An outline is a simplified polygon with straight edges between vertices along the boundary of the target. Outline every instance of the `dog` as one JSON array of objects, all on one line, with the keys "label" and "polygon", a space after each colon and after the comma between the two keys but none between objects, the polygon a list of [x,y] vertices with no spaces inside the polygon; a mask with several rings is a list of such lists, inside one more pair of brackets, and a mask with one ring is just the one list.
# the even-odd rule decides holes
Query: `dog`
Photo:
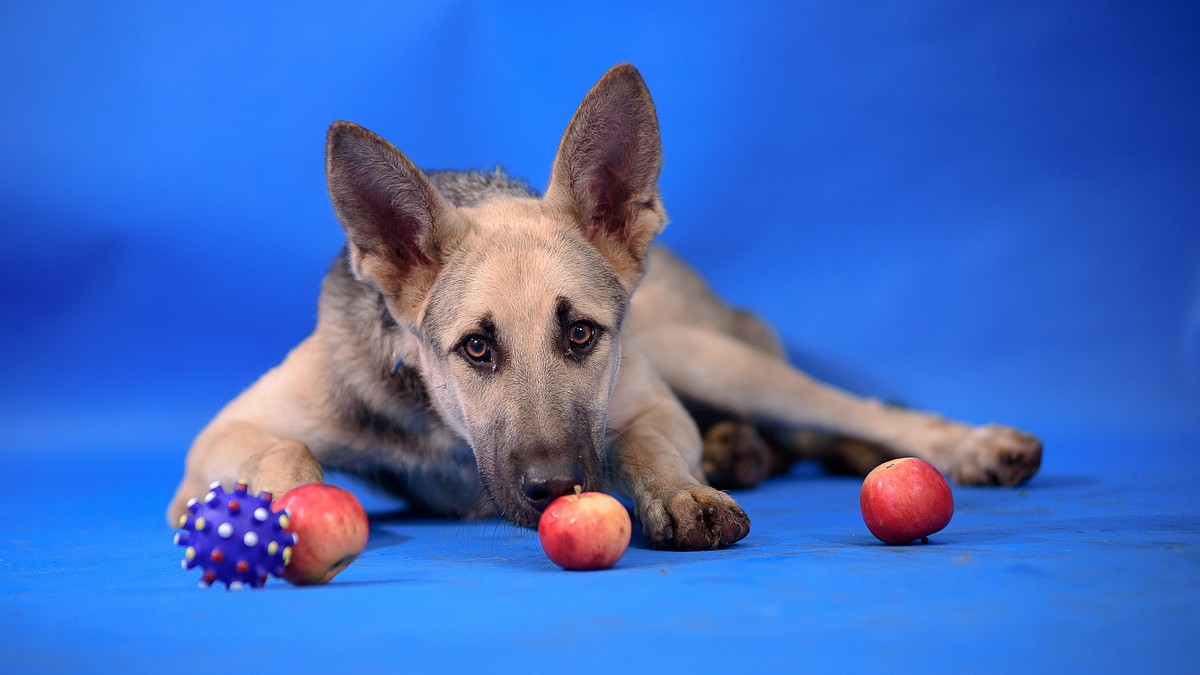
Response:
[{"label": "dog", "polygon": [[501,516],[519,526],[533,527],[550,501],[575,489],[611,491],[628,499],[651,547],[692,550],[728,547],[750,532],[750,518],[722,487],[748,487],[804,456],[823,459],[861,473],[892,456],[919,456],[963,484],[1017,485],[1039,468],[1043,445],[1032,435],[1000,425],[973,426],[851,395],[815,380],[789,365],[778,336],[763,321],[720,300],[696,273],[653,241],[668,222],[657,185],[662,157],[656,109],[639,71],[624,63],[609,70],[585,96],[561,139],[544,195],[502,172],[423,172],[383,138],[353,123],[335,122],[327,133],[326,166],[329,194],[347,242],[323,278],[315,330],[275,367],[223,408],[198,435],[187,455],[185,473],[167,512],[171,524],[215,481],[248,480],[252,489],[280,494],[334,470],[367,477],[421,509],[457,517]]}]

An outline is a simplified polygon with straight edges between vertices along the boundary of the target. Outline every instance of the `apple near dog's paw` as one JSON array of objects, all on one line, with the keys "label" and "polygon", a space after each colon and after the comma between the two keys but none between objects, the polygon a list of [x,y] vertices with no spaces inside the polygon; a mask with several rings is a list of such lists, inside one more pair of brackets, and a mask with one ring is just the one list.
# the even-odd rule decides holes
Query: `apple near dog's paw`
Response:
[{"label": "apple near dog's paw", "polygon": [[926,543],[929,536],[942,530],[950,522],[954,508],[951,488],[940,471],[924,460],[910,457],[888,461],[875,468],[865,477],[860,494],[860,507],[865,524],[872,534],[882,542],[893,545],[906,544],[919,539]]},{"label": "apple near dog's paw", "polygon": [[367,540],[369,523],[366,513],[358,499],[349,491],[337,486],[321,483],[313,483],[299,486],[285,493],[272,504],[272,509],[276,511],[287,509],[288,523],[285,529],[297,535],[298,539],[282,576],[285,581],[295,585],[314,585],[327,583],[362,553]]},{"label": "apple near dog's paw", "polygon": [[567,570],[598,570],[612,567],[624,553],[630,541],[632,526],[629,514],[621,503],[609,495],[598,492],[584,492],[576,485],[575,493],[562,496],[553,501],[541,515],[538,526],[539,539],[545,553],[554,563]]}]

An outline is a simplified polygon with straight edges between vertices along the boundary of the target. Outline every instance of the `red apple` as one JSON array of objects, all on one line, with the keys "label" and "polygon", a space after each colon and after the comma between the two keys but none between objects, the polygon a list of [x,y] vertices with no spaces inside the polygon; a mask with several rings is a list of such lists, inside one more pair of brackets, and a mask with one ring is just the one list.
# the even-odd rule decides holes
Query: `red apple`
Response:
[{"label": "red apple", "polygon": [[368,535],[368,518],[358,499],[350,492],[337,486],[320,483],[313,483],[297,487],[285,493],[271,505],[275,512],[286,508],[289,521],[284,529],[297,535],[298,540],[281,577],[294,585],[325,584],[355,559],[364,549]]},{"label": "red apple", "polygon": [[632,525],[628,512],[620,502],[607,494],[596,492],[583,492],[577,485],[574,493],[559,497],[547,507],[540,518],[538,528],[539,540],[547,556],[560,567],[570,570],[592,570],[605,569],[614,565],[624,553],[630,541]]},{"label": "red apple", "polygon": [[860,495],[860,506],[864,521],[873,535],[886,544],[904,544],[919,539],[925,542],[930,535],[942,530],[951,520],[954,508],[951,488],[942,473],[930,464],[920,459],[910,457],[885,462],[871,471],[864,480]]}]

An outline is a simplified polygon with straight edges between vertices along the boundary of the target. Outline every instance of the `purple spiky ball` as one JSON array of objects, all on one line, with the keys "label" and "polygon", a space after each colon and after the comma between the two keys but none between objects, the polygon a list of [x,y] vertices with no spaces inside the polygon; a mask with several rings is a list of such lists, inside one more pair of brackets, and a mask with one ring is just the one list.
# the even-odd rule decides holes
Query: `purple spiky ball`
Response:
[{"label": "purple spiky ball", "polygon": [[188,501],[187,513],[181,516],[179,526],[182,531],[175,535],[175,544],[186,547],[182,567],[186,570],[198,567],[203,570],[199,586],[207,587],[218,581],[224,582],[228,589],[237,590],[246,586],[262,588],[270,575],[280,576],[291,557],[296,538],[294,534],[287,532],[288,516],[286,512],[276,513],[271,510],[272,494],[264,491],[255,496],[248,494],[246,482],[238,481],[232,493],[227,493],[219,482],[213,483],[204,499]]}]

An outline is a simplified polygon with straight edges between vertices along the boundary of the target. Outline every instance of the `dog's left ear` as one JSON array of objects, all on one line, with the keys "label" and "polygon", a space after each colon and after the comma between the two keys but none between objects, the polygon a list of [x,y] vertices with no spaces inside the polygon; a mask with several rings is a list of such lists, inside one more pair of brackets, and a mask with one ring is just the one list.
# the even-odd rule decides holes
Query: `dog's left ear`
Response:
[{"label": "dog's left ear", "polygon": [[645,273],[645,260],[651,241],[665,227],[666,219],[657,184],[662,162],[661,144],[655,107],[642,77],[632,65],[622,64],[610,69],[589,92],[574,115],[560,143],[545,198],[548,205],[559,210],[578,223],[585,235],[609,261],[628,287],[633,288]]}]

